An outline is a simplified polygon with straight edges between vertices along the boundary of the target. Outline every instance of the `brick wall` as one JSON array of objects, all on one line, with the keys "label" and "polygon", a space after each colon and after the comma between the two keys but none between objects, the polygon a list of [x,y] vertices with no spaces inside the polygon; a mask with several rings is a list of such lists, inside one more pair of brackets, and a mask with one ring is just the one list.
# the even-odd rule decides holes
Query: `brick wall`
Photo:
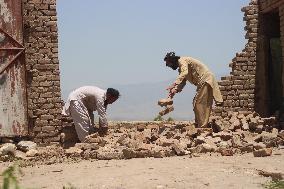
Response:
[{"label": "brick wall", "polygon": [[[263,116],[269,115],[268,110],[270,98],[268,93],[269,85],[271,85],[268,80],[268,57],[267,53],[269,48],[268,44],[269,35],[275,35],[276,30],[280,27],[281,43],[284,48],[284,0],[251,0],[250,4],[242,9],[244,13],[244,21],[246,21],[246,27],[245,25],[247,43],[242,51],[242,52],[236,54],[236,56],[229,65],[232,69],[230,76],[222,77],[220,83],[219,81],[221,91],[224,98],[224,106],[218,106],[214,109],[214,113],[218,115],[226,116],[229,111],[240,111],[247,112],[256,111]],[[284,83],[284,71],[282,77],[282,83]],[[282,52],[284,56],[284,49],[282,47]],[[280,26],[278,21],[280,17]]]},{"label": "brick wall", "polygon": [[254,108],[255,81],[256,65],[256,53],[257,41],[258,19],[258,14],[259,10],[257,1],[252,1],[249,5],[241,9],[245,13],[244,20],[246,24],[245,30],[247,31],[245,38],[249,40],[248,41],[241,53],[237,53],[235,57],[230,64],[232,70],[229,76],[223,77],[219,83],[221,92],[223,96],[224,100],[224,105],[215,107],[214,112],[217,115],[227,116],[228,111],[252,111]]},{"label": "brick wall", "polygon": [[[58,55],[58,36],[57,25],[56,0],[23,0],[24,41],[26,48],[27,80],[28,106],[28,114],[30,133],[36,142],[56,142],[60,141],[60,134],[62,130],[62,125],[68,125],[71,123],[69,119],[64,118],[62,123],[61,110],[62,106],[61,101],[60,78]],[[260,44],[258,42],[261,37],[258,32],[259,16],[261,11],[263,12],[270,11],[280,6],[279,11],[281,27],[281,33],[282,46],[284,46],[284,9],[283,0],[252,0],[250,4],[242,9],[245,15],[244,18],[246,25],[245,29],[247,32],[245,37],[248,41],[243,50],[237,54],[230,64],[232,70],[229,76],[223,77],[219,83],[222,94],[224,98],[224,105],[215,107],[214,114],[226,116],[229,111],[240,111],[247,112],[255,110],[255,103],[258,95],[263,94],[257,92],[259,87],[261,92],[261,83],[256,83],[256,73],[257,67],[261,67],[257,60],[257,52]],[[259,74],[263,73],[259,70]]]},{"label": "brick wall", "polygon": [[61,107],[62,109],[61,101],[60,78],[58,55],[58,38],[57,25],[56,0],[23,0],[23,11],[24,33],[24,41],[26,49],[27,81],[28,111],[28,115],[30,134],[34,139],[35,142],[57,142],[60,140],[61,124]]}]

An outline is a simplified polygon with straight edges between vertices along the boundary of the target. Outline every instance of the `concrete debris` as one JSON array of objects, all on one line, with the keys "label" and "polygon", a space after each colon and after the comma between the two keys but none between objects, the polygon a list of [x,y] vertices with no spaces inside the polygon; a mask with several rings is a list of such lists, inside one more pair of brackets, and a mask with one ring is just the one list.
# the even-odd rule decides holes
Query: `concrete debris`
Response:
[{"label": "concrete debris", "polygon": [[261,157],[270,156],[274,148],[278,148],[284,144],[284,134],[283,130],[278,131],[276,124],[275,118],[261,118],[256,113],[248,114],[244,114],[237,112],[229,112],[228,117],[212,116],[209,123],[208,128],[196,128],[194,122],[181,121],[169,122],[121,122],[110,125],[108,135],[102,137],[96,133],[87,137],[84,143],[76,143],[70,148],[65,149],[61,148],[66,146],[64,142],[72,142],[77,141],[77,137],[71,138],[72,134],[66,134],[62,141],[64,145],[60,146],[56,145],[43,147],[38,146],[34,143],[29,141],[18,142],[17,147],[13,143],[8,143],[0,145],[0,159],[6,161],[10,160],[9,158],[14,157],[17,149],[27,153],[18,153],[17,158],[23,159],[28,164],[34,161],[40,161],[49,164],[65,161],[72,159],[100,159],[104,160],[117,159],[126,159],[151,157],[160,158],[174,156],[190,155],[191,158],[197,156],[201,153],[219,153],[223,156],[232,156],[236,154],[251,153],[256,157]]},{"label": "concrete debris", "polygon": [[170,98],[165,98],[167,99],[162,99],[158,101],[158,105],[162,107],[166,107],[158,113],[160,114],[158,115],[163,116],[169,113],[170,112],[174,111],[173,102],[174,101]]},{"label": "concrete debris", "polygon": [[28,159],[26,153],[22,152],[23,151],[16,150],[14,155],[16,159],[23,160],[24,160]]},{"label": "concrete debris", "polygon": [[38,150],[34,149],[32,149],[26,152],[26,154],[27,157],[36,157],[34,156],[38,155],[39,151],[38,153]]},{"label": "concrete debris", "polygon": [[16,145],[11,143],[7,143],[3,145],[0,149],[0,156],[9,155],[15,155],[16,149]]},{"label": "concrete debris", "polygon": [[84,151],[76,147],[71,147],[67,149],[66,148],[65,153],[68,155],[78,155],[82,153]]},{"label": "concrete debris", "polygon": [[163,116],[173,111],[174,111],[174,109],[173,105],[167,105],[165,109],[159,112],[159,115],[162,116]]},{"label": "concrete debris", "polygon": [[173,100],[170,98],[166,98],[168,99],[162,99],[158,101],[158,105],[162,107],[164,106],[168,106],[173,104]]},{"label": "concrete debris", "polygon": [[224,148],[220,148],[219,152],[220,152],[222,156],[233,156],[234,154],[233,150],[229,148],[230,149]]},{"label": "concrete debris", "polygon": [[100,146],[98,144],[94,143],[76,143],[75,145],[75,149],[76,148],[83,150],[95,150],[99,149]]},{"label": "concrete debris", "polygon": [[253,155],[256,157],[262,157],[271,156],[272,154],[272,148],[265,148],[263,149],[258,150],[254,151],[253,150]]},{"label": "concrete debris", "polygon": [[32,149],[34,149],[38,146],[37,145],[35,142],[29,141],[20,141],[17,145],[17,149],[22,150],[20,151],[26,152]]},{"label": "concrete debris", "polygon": [[253,143],[253,146],[254,150],[258,150],[266,148],[266,145],[264,143],[260,142],[258,143]]}]

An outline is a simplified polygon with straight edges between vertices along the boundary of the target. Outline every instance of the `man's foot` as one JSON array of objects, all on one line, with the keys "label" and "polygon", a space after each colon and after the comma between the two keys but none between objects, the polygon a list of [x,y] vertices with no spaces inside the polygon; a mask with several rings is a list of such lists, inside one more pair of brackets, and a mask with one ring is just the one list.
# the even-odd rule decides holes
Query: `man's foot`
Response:
[{"label": "man's foot", "polygon": [[95,127],[91,127],[89,131],[89,135],[96,133],[98,133],[99,129],[100,128]]}]

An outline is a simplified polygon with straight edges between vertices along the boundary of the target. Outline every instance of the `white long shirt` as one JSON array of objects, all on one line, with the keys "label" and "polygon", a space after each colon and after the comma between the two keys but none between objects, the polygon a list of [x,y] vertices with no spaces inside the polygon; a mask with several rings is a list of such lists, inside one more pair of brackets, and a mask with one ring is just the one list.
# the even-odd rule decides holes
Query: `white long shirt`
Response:
[{"label": "white long shirt", "polygon": [[100,122],[100,126],[102,127],[106,127],[108,126],[107,122],[106,113],[106,108],[104,104],[104,103],[106,99],[106,91],[97,87],[93,86],[83,86],[73,91],[69,94],[68,99],[65,104],[63,108],[62,113],[64,115],[70,115],[70,111],[69,110],[71,101],[81,101],[85,106],[88,110],[89,113],[91,118],[93,111],[97,111],[99,116]]}]

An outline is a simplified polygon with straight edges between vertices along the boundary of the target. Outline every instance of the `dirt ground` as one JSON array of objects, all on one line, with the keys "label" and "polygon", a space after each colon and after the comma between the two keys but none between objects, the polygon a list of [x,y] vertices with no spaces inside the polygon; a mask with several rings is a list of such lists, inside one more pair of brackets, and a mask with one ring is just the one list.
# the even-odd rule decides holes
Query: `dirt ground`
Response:
[{"label": "dirt ground", "polygon": [[[152,189],[174,188],[178,189],[199,188],[233,188],[237,189],[244,188],[264,188],[261,186],[272,178],[260,176],[258,170],[284,173],[284,150],[275,151],[271,157],[253,157],[252,153],[227,157],[214,154],[210,155],[208,154],[197,157],[192,157],[187,156],[164,158],[161,159],[157,158],[133,159],[127,160],[111,160],[107,161],[103,160],[86,161],[82,161],[75,163],[64,163],[49,165],[35,165],[31,167],[22,168],[23,174],[19,177],[20,185],[25,188],[47,188],[56,189],[65,186],[84,189],[127,189],[131,188],[140,189]],[[0,163],[0,168],[1,172],[12,163]]]}]

